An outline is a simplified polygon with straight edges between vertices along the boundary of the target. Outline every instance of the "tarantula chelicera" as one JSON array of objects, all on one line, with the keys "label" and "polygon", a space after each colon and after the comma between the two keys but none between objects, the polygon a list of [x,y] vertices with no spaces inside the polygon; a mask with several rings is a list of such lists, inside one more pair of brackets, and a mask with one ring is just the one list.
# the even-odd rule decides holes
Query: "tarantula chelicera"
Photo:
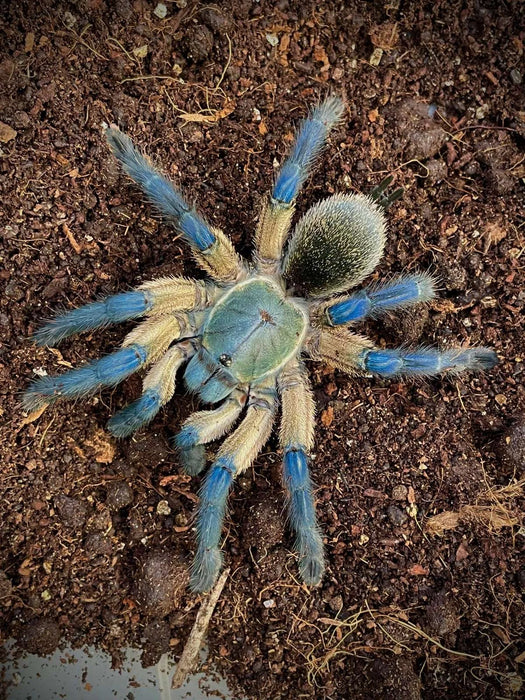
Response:
[{"label": "tarantula chelicera", "polygon": [[324,571],[323,541],[316,519],[308,462],[314,439],[314,401],[302,356],[328,363],[352,375],[405,376],[434,375],[443,371],[484,370],[498,362],[494,350],[483,348],[438,350],[428,347],[383,349],[348,329],[349,324],[432,300],[436,286],[430,274],[406,274],[387,283],[344,295],[340,294],[364,281],[380,261],[385,243],[385,211],[401,192],[387,193],[390,177],[368,195],[353,194],[333,195],[310,208],[295,227],[285,250],[298,194],[331,130],[341,118],[345,107],[340,99],[332,96],[314,109],[302,124],[263,209],[256,232],[254,258],[250,264],[237,255],[228,237],[203,219],[115,126],[106,129],[106,139],[123,168],[167,221],[172,224],[189,245],[197,262],[209,275],[204,281],[173,277],[159,279],[57,316],[35,333],[37,344],[53,346],[72,334],[140,317],[147,318],[127,335],[120,350],[57,377],[41,377],[24,394],[24,407],[30,411],[62,398],[76,398],[116,384],[143,367],[152,366],[144,377],[142,396],[110,418],[108,428],[117,437],[127,436],[149,422],[174,395],[177,370],[185,363],[184,380],[188,389],[216,408],[195,413],[187,419],[174,441],[187,474],[196,475],[205,468],[205,445],[231,431],[237,421],[241,421],[222,444],[202,486],[197,519],[197,549],[189,582],[195,592],[211,589],[223,561],[219,545],[228,494],[235,477],[249,467],[270,436],[280,397],[281,409],[280,444],[283,451],[283,479],[287,491],[290,523],[295,534],[301,577],[307,585],[319,584]]}]

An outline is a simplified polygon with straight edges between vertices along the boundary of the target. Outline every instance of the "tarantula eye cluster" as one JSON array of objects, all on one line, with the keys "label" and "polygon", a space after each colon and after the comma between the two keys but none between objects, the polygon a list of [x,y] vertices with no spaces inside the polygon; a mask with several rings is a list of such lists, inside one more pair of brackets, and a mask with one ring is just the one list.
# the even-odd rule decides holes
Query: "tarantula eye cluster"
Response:
[{"label": "tarantula eye cluster", "polygon": [[291,153],[285,161],[264,206],[255,237],[255,251],[251,263],[240,258],[227,236],[200,216],[165,177],[158,172],[115,125],[106,130],[107,142],[126,173],[133,179],[168,223],[174,226],[188,244],[197,263],[208,274],[204,281],[173,277],[156,279],[135,289],[58,315],[34,334],[37,344],[53,346],[71,335],[131,319],[144,318],[123,340],[120,350],[56,377],[41,377],[24,394],[24,407],[30,411],[63,398],[77,398],[117,384],[138,370],[146,368],[141,396],[110,419],[108,428],[117,437],[126,437],[149,422],[175,394],[177,372],[184,366],[184,384],[204,402],[216,407],[190,415],[174,440],[186,472],[195,476],[205,468],[205,445],[226,435],[204,480],[197,514],[197,548],[192,569],[191,586],[196,592],[211,589],[221,567],[220,537],[228,496],[235,477],[250,466],[271,434],[280,398],[281,410],[280,446],[283,453],[283,479],[288,497],[290,525],[295,534],[301,576],[308,585],[320,583],[324,569],[323,541],[316,519],[308,462],[314,439],[314,402],[303,357],[322,361],[353,375],[410,376],[489,369],[498,361],[491,348],[438,350],[428,347],[380,349],[365,337],[349,330],[350,324],[429,301],[435,296],[435,283],[428,273],[403,275],[386,283],[348,293],[370,274],[382,258],[386,230],[385,211],[401,194],[400,189],[388,194],[389,177],[368,195],[335,195],[313,206],[296,224],[284,254],[284,246],[291,230],[296,198],[332,128],[340,121],[345,107],[339,98],[331,97],[313,109],[298,131]]}]

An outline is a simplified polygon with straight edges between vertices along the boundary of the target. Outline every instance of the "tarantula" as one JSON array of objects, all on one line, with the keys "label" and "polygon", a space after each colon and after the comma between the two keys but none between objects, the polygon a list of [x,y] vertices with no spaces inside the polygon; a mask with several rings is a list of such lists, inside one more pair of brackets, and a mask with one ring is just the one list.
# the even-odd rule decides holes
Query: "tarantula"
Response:
[{"label": "tarantula", "polygon": [[185,386],[205,403],[219,406],[189,416],[174,441],[187,474],[196,475],[205,468],[205,445],[230,432],[240,418],[240,423],[222,444],[202,486],[197,518],[197,549],[191,571],[190,585],[194,591],[210,590],[223,563],[219,544],[227,500],[234,478],[249,467],[270,436],[280,397],[281,407],[280,447],[283,451],[283,478],[287,493],[290,524],[295,534],[301,578],[308,586],[320,583],[324,570],[323,540],[316,519],[308,462],[314,439],[314,401],[302,356],[325,362],[352,375],[434,375],[442,371],[484,370],[494,366],[498,358],[490,348],[438,350],[428,347],[388,349],[376,348],[370,340],[347,329],[349,324],[430,301],[435,295],[435,282],[429,274],[406,274],[389,282],[346,295],[340,294],[362,282],[380,262],[385,244],[385,210],[400,194],[400,189],[388,195],[389,177],[369,194],[337,194],[314,205],[296,224],[286,249],[296,198],[329,134],[341,118],[345,107],[338,97],[330,97],[314,109],[300,127],[293,146],[264,205],[255,235],[255,252],[251,264],[239,257],[225,233],[209,225],[182,197],[172,184],[154,169],[129,138],[114,125],[106,129],[108,144],[123,168],[161,214],[188,243],[196,261],[209,275],[204,281],[174,277],[162,278],[56,316],[34,334],[37,344],[52,346],[73,334],[145,316],[145,320],[127,335],[120,350],[57,377],[41,377],[24,394],[24,407],[30,411],[62,398],[76,398],[119,383],[139,369],[151,366],[143,381],[143,395],[109,419],[108,428],[115,437],[126,437],[150,421],[174,395],[177,370],[185,363]]}]

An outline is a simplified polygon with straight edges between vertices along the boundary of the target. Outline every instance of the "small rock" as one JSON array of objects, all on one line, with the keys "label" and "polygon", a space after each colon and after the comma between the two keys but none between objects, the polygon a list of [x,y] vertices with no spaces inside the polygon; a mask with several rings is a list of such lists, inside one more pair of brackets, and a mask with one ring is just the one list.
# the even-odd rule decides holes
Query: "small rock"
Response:
[{"label": "small rock", "polygon": [[447,596],[446,591],[442,590],[432,596],[426,608],[426,614],[429,632],[439,638],[444,637],[450,637],[459,629],[460,623],[458,611],[452,596]]},{"label": "small rock", "polygon": [[77,18],[70,12],[66,10],[63,14],[62,18],[63,22],[67,29],[72,29],[76,23],[77,22]]},{"label": "small rock", "polygon": [[13,139],[17,136],[17,132],[13,128],[6,124],[0,121],[0,142],[7,143]]},{"label": "small rock", "polygon": [[412,99],[408,99],[395,109],[399,129],[405,149],[405,155],[407,159],[414,159],[425,160],[436,155],[447,141],[448,136],[439,123],[435,121],[429,116],[427,104]]},{"label": "small rock", "polygon": [[329,601],[329,606],[333,612],[338,613],[343,609],[343,600],[341,595],[337,595],[332,597]]},{"label": "small rock", "polygon": [[14,125],[18,128],[25,128],[29,127],[31,123],[31,119],[28,113],[24,111],[20,110],[15,113],[13,121]]},{"label": "small rock", "polygon": [[273,47],[277,46],[278,42],[279,44],[279,39],[276,35],[272,33],[268,33],[267,35],[266,33],[266,39],[269,44]]},{"label": "small rock", "polygon": [[198,63],[204,61],[210,54],[214,44],[213,33],[204,25],[197,25],[186,32],[182,42],[182,48],[184,53],[187,58]]},{"label": "small rock", "polygon": [[369,684],[367,687],[370,700],[388,698],[408,700],[421,700],[421,685],[418,674],[414,668],[412,660],[408,655],[395,658],[388,657],[378,658],[367,668],[366,675]]},{"label": "small rock", "polygon": [[144,667],[154,666],[158,663],[162,654],[167,653],[170,649],[170,639],[171,635],[169,622],[161,620],[154,620],[144,627],[144,646],[141,660]]},{"label": "small rock", "polygon": [[399,508],[399,507],[392,504],[387,509],[387,513],[388,517],[392,524],[396,526],[400,526],[406,522],[408,518],[407,513]]},{"label": "small rock", "polygon": [[210,7],[201,9],[200,16],[202,20],[214,33],[223,34],[230,30],[232,25],[231,19],[227,16]]},{"label": "small rock", "polygon": [[525,470],[525,416],[522,415],[516,419],[512,425],[507,429],[503,437],[502,450],[505,460],[518,470]]},{"label": "small rock", "polygon": [[392,490],[392,499],[399,501],[404,501],[407,499],[408,491],[407,487],[401,484],[397,484]]},{"label": "small rock", "polygon": [[158,502],[156,510],[157,514],[167,516],[171,514],[171,509],[168,503],[168,501],[164,500],[162,500]]},{"label": "small rock", "polygon": [[519,69],[515,68],[510,71],[510,76],[512,81],[514,85],[520,85],[522,82],[523,77],[521,72]]},{"label": "small rock", "polygon": [[66,526],[77,529],[82,529],[86,520],[87,510],[86,504],[74,498],[69,497],[64,494],[59,494],[54,498],[54,503],[63,522]]},{"label": "small rock", "polygon": [[107,488],[107,493],[106,502],[110,510],[116,511],[126,507],[133,503],[133,491],[127,482],[123,481],[116,481],[109,484]]},{"label": "small rock", "polygon": [[101,555],[110,556],[113,551],[112,544],[110,538],[99,532],[94,532],[86,537],[84,543],[84,549],[88,555]]},{"label": "small rock", "polygon": [[188,570],[185,564],[171,552],[165,549],[158,549],[147,553],[139,563],[135,585],[135,596],[138,604],[144,608],[146,613],[158,617],[163,617],[176,608],[188,582]]},{"label": "small rock", "polygon": [[148,46],[147,44],[143,44],[133,49],[132,54],[138,58],[144,58],[147,56],[148,52]]},{"label": "small rock", "polygon": [[158,3],[153,12],[154,15],[160,19],[164,19],[167,15],[167,8],[165,4],[163,3]]},{"label": "small rock", "polygon": [[46,656],[54,652],[60,642],[61,634],[60,628],[56,622],[47,618],[40,618],[27,623],[22,631],[18,641],[21,647],[30,653],[36,654],[40,656]]}]

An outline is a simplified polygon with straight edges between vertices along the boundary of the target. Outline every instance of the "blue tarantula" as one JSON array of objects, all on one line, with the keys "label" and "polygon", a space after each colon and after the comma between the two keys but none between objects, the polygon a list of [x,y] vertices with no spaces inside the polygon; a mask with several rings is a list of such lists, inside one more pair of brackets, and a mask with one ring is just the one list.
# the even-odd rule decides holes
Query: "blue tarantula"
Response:
[{"label": "blue tarantula", "polygon": [[216,408],[195,413],[187,419],[174,441],[187,474],[196,475],[205,468],[205,445],[235,429],[222,444],[202,486],[197,519],[197,549],[189,582],[194,591],[210,590],[221,567],[220,537],[229,492],[235,476],[248,469],[270,436],[280,397],[281,409],[280,445],[283,451],[283,477],[288,496],[290,525],[295,533],[301,578],[308,586],[320,583],[324,570],[323,539],[316,519],[308,459],[314,443],[314,401],[302,356],[328,363],[352,375],[407,376],[434,375],[442,371],[485,370],[498,362],[493,350],[486,348],[439,350],[427,347],[380,349],[365,337],[347,330],[350,324],[433,299],[436,285],[429,274],[404,275],[387,283],[345,295],[340,294],[362,282],[380,262],[385,244],[385,211],[401,192],[387,193],[390,177],[368,195],[336,194],[310,208],[296,225],[286,249],[296,198],[332,128],[341,118],[345,107],[338,97],[330,97],[312,111],[300,128],[290,154],[281,169],[263,209],[256,232],[254,258],[250,264],[237,255],[228,237],[205,221],[135,147],[129,137],[111,125],[105,136],[122,167],[167,221],[172,224],[189,245],[198,264],[209,274],[204,282],[174,277],[156,279],[137,288],[56,316],[34,334],[37,344],[52,346],[73,334],[140,317],[147,318],[127,335],[120,350],[57,377],[41,377],[24,394],[24,407],[30,411],[62,398],[77,398],[118,383],[142,367],[151,366],[144,378],[142,396],[109,419],[108,428],[114,436],[126,437],[150,421],[174,395],[177,370],[185,363],[185,387]]}]

